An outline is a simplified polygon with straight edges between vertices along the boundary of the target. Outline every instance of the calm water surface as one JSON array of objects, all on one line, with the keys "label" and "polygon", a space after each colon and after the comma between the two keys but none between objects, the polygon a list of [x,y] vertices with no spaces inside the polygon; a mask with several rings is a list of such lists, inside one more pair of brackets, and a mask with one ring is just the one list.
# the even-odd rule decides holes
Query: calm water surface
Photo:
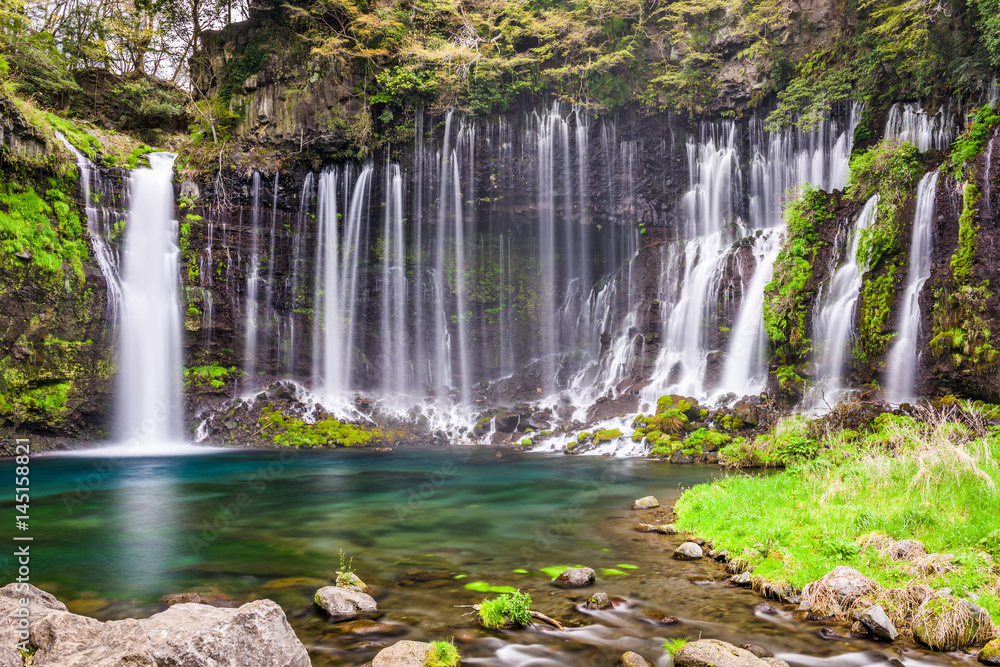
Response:
[{"label": "calm water surface", "polygon": [[[721,475],[717,467],[677,466],[638,459],[555,456],[505,452],[500,460],[490,448],[461,447],[444,449],[400,449],[388,455],[362,451],[225,451],[207,455],[152,458],[36,457],[32,463],[32,583],[57,595],[73,611],[105,620],[156,613],[163,594],[195,591],[234,604],[267,597],[281,604],[316,665],[360,665],[396,639],[454,639],[469,665],[614,665],[623,650],[633,650],[662,665],[670,664],[660,647],[665,637],[708,637],[763,644],[796,666],[875,665],[892,655],[909,665],[963,663],[962,656],[927,655],[906,643],[891,647],[859,641],[821,641],[816,625],[796,622],[787,611],[777,616],[755,615],[753,607],[762,600],[748,591],[723,586],[724,571],[714,563],[679,563],[668,558],[681,539],[633,532],[632,499],[653,493],[667,506],[683,488]],[[484,631],[458,605],[472,605],[485,596],[465,586],[476,581],[516,587],[531,593],[535,607],[573,627],[564,633],[541,628],[505,633]],[[314,591],[335,579],[342,549],[380,603],[379,625],[332,622],[311,603]],[[599,571],[597,586],[583,591],[556,590],[538,568],[559,565],[586,565]],[[598,589],[631,601],[631,608],[585,615],[573,606]],[[664,627],[641,619],[652,611],[679,617],[682,622]],[[8,526],[13,524],[13,502],[2,505]],[[0,462],[0,475],[13,476],[12,461]]]}]

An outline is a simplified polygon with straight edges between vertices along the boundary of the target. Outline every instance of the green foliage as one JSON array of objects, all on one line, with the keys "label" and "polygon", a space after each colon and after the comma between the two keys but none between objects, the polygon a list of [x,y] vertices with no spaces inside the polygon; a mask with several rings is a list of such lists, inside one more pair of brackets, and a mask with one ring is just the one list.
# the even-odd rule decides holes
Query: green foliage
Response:
[{"label": "green foliage", "polygon": [[424,667],[455,667],[460,664],[461,659],[458,651],[452,642],[436,641],[431,641],[432,650],[428,652],[424,662]]},{"label": "green foliage", "polygon": [[959,244],[951,259],[950,263],[955,281],[960,284],[971,279],[979,228],[976,218],[978,211],[976,207],[980,198],[980,194],[975,184],[970,182],[965,184],[963,190],[963,208],[959,220]]},{"label": "green foliage", "polygon": [[593,443],[599,444],[610,441],[616,438],[622,437],[622,432],[616,428],[614,429],[596,430],[594,434]]},{"label": "green foliage", "polygon": [[496,598],[484,600],[480,603],[479,616],[484,627],[492,629],[502,628],[509,621],[520,627],[531,623],[531,615],[529,610],[531,603],[531,598],[527,593],[517,592],[503,594]]},{"label": "green foliage", "polygon": [[752,442],[741,438],[720,450],[723,461],[728,465],[736,467],[782,467],[814,458],[819,450],[819,444],[810,435],[810,420],[801,414],[780,420],[771,433],[759,436]]},{"label": "green foliage", "polygon": [[[839,565],[850,565],[885,586],[924,583],[940,589],[951,577],[963,582],[954,588],[992,597],[995,580],[981,552],[1000,527],[1000,518],[995,509],[1000,499],[1000,438],[995,433],[976,436],[960,425],[941,420],[924,423],[889,419],[864,435],[837,431],[824,437],[818,458],[767,476],[734,476],[686,491],[676,505],[677,529],[713,539],[717,549],[725,549],[754,568],[754,575],[800,588]],[[918,575],[902,571],[908,565],[880,557],[875,550],[855,547],[863,535],[877,529],[897,539],[920,539],[929,552],[954,554],[960,570]]]},{"label": "green foliage", "polygon": [[860,359],[871,361],[878,359],[885,353],[895,333],[890,327],[889,321],[891,309],[896,292],[895,281],[897,266],[893,264],[886,267],[886,272],[865,281],[862,290],[859,327],[858,332],[858,354]]},{"label": "green foliage", "polygon": [[719,432],[713,429],[704,428],[700,428],[689,435],[685,441],[685,445],[696,445],[706,451],[720,448],[730,443],[733,437]]},{"label": "green foliage", "polygon": [[[258,35],[252,39],[241,53],[234,54],[226,63],[223,80],[218,89],[218,99],[223,105],[228,106],[233,96],[239,92],[246,79],[259,73],[264,65],[268,54],[264,47],[267,41],[266,37]],[[242,118],[243,113],[237,114]]]},{"label": "green foliage", "polygon": [[[43,199],[33,187],[9,181],[0,185],[0,259],[7,265],[16,260],[13,255],[28,256],[46,278],[54,280],[61,277],[64,264],[80,284],[84,281],[82,260],[88,256],[87,242],[83,239],[80,217],[75,206],[59,186],[47,190]],[[53,180],[52,185],[61,185]]]},{"label": "green foliage", "polygon": [[340,446],[345,447],[364,447],[387,438],[380,428],[359,426],[328,418],[311,423],[292,417],[286,416],[278,410],[271,408],[266,408],[261,411],[258,421],[262,432],[272,439],[276,444],[287,446],[302,447]]},{"label": "green foliage", "polygon": [[81,129],[74,123],[51,112],[42,112],[52,129],[57,130],[63,134],[69,142],[92,161],[97,161],[98,156],[103,150],[101,143],[91,134]]},{"label": "green foliage", "polygon": [[686,638],[671,638],[665,640],[663,644],[664,649],[673,659],[681,649],[691,641]]},{"label": "green foliage", "polygon": [[992,320],[988,308],[990,293],[987,282],[976,286],[962,285],[957,288],[937,290],[935,294],[935,307],[932,312],[933,336],[930,342],[931,351],[937,357],[948,357],[956,368],[978,372],[995,368],[998,361],[998,353],[992,342],[990,324]]},{"label": "green foliage", "polygon": [[899,239],[901,235],[899,231],[903,209],[913,187],[922,172],[917,149],[909,143],[889,139],[881,141],[870,149],[852,157],[850,161],[851,172],[848,187],[848,197],[857,202],[864,201],[878,194],[877,214],[873,223],[862,231],[857,256],[859,265],[865,269],[874,268],[885,258],[900,251]]},{"label": "green foliage", "polygon": [[965,166],[967,162],[982,153],[994,129],[1000,122],[1000,117],[991,106],[983,106],[976,111],[971,122],[962,134],[953,142],[948,159],[953,177],[957,180],[962,180],[965,176]]},{"label": "green foliage", "polygon": [[207,385],[219,390],[226,385],[228,381],[233,380],[245,372],[235,366],[227,368],[214,362],[210,365],[184,368],[185,386],[200,387]]},{"label": "green foliage", "polygon": [[799,196],[788,205],[785,212],[787,225],[786,238],[774,264],[772,281],[766,287],[763,308],[764,326],[774,353],[774,359],[780,363],[787,363],[804,355],[808,351],[809,341],[806,337],[806,320],[809,308],[806,288],[813,276],[815,255],[820,246],[819,229],[834,217],[829,209],[834,202],[832,196],[807,185]]},{"label": "green foliage", "polygon": [[339,549],[339,567],[336,573],[336,578],[335,583],[337,586],[352,585],[357,578],[353,566],[353,557],[347,558],[343,549]]}]

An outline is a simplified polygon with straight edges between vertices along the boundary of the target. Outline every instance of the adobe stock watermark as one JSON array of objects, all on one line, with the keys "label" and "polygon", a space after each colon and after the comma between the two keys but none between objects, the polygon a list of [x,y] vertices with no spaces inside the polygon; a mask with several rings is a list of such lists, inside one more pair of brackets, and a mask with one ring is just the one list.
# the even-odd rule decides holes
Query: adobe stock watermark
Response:
[{"label": "adobe stock watermark", "polygon": [[535,530],[533,543],[522,545],[521,552],[525,564],[521,567],[532,569],[539,565],[539,559],[553,549],[558,539],[567,535],[575,525],[577,525],[585,513],[586,508],[594,504],[605,496],[623,477],[620,473],[610,469],[602,472],[598,479],[586,482],[577,493],[573,503],[548,515],[545,525]]},{"label": "adobe stock watermark", "polygon": [[243,489],[229,500],[220,504],[210,519],[205,519],[200,527],[200,532],[188,538],[189,545],[195,556],[199,556],[203,550],[219,539],[226,531],[237,523],[245,512],[284,472],[286,467],[299,457],[298,449],[283,450],[276,459],[260,466],[248,475]]},{"label": "adobe stock watermark", "polygon": [[405,491],[406,501],[394,505],[395,521],[400,522],[406,521],[423,508],[424,505],[436,495],[449,479],[453,478],[458,472],[458,464],[468,462],[472,457],[474,452],[470,446],[461,458],[447,460],[436,469],[425,474],[426,481],[411,487]]},{"label": "adobe stock watermark", "polygon": [[87,501],[95,491],[103,487],[118,467],[122,459],[140,453],[140,448],[153,440],[153,436],[160,432],[160,427],[167,422],[168,416],[167,406],[161,401],[155,405],[152,413],[129,431],[126,438],[117,446],[114,453],[90,463],[90,471],[76,478],[76,490],[61,494],[61,499],[68,514],[72,514],[75,507]]},{"label": "adobe stock watermark", "polygon": [[[14,491],[15,511],[15,532],[13,536],[13,554],[17,567],[14,591],[25,596],[29,592],[30,578],[31,543],[34,539],[30,534],[30,441],[26,439],[17,439],[15,445]],[[31,618],[30,600],[26,597],[19,597],[18,606],[11,614],[15,621],[14,628],[19,640],[16,647],[20,650],[27,651],[30,634]]]}]

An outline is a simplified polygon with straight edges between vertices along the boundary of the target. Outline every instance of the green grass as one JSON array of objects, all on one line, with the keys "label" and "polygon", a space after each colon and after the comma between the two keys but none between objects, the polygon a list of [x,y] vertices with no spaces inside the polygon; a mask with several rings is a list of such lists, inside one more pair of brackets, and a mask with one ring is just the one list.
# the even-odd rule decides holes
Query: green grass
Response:
[{"label": "green grass", "polygon": [[676,657],[677,654],[690,640],[686,638],[672,638],[664,641],[663,646],[664,650],[672,656],[670,657]]},{"label": "green grass", "polygon": [[[230,378],[234,378],[243,373],[243,371],[235,366],[227,368],[216,363],[209,365],[185,368],[184,373],[185,378],[184,385],[189,386],[199,387],[207,385],[217,389],[224,387],[227,382]],[[188,315],[193,314],[189,306]]]},{"label": "green grass", "polygon": [[484,627],[494,629],[502,627],[506,624],[507,619],[520,626],[528,625],[532,619],[529,609],[531,602],[530,595],[518,591],[505,594],[493,599],[484,600],[480,604],[479,613],[480,619]]},{"label": "green grass", "polygon": [[375,427],[364,427],[329,418],[310,423],[285,415],[277,409],[263,408],[258,421],[262,433],[271,438],[276,444],[296,447],[341,446],[345,447],[366,446],[385,440],[387,436],[382,429]]},{"label": "green grass", "polygon": [[460,662],[460,655],[453,643],[441,641],[432,641],[433,650],[428,653],[425,659],[424,667],[456,667]]},{"label": "green grass", "polygon": [[[734,476],[687,491],[676,504],[677,529],[709,538],[754,569],[754,574],[768,581],[787,582],[799,589],[840,565],[853,566],[885,587],[898,587],[915,580],[935,588],[950,587],[959,594],[966,589],[979,595],[979,604],[1000,620],[997,575],[990,572],[990,560],[1000,547],[1000,462],[1000,432],[981,429],[976,436],[967,427],[939,416],[926,423],[884,414],[868,433],[840,432],[822,439],[817,458],[794,465],[783,472],[766,476]],[[953,554],[956,570],[915,576],[899,563],[859,546],[859,537],[880,530],[897,539],[919,539],[929,552]]]}]

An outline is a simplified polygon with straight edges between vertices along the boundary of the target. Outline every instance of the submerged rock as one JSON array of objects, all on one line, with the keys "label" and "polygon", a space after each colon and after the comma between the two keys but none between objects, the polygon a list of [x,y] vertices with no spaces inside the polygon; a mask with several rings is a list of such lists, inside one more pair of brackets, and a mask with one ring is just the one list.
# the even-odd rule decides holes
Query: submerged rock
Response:
[{"label": "submerged rock", "polygon": [[686,561],[699,559],[703,557],[703,552],[701,547],[693,542],[685,542],[677,548],[672,557],[677,560],[682,560]]},{"label": "submerged rock", "polygon": [[612,603],[607,594],[603,592],[597,592],[584,604],[585,608],[593,610],[604,610],[612,607]]},{"label": "submerged rock", "polygon": [[885,641],[894,641],[899,635],[898,631],[891,621],[881,605],[876,604],[862,611],[858,618],[860,622],[872,636]]},{"label": "submerged rock", "polygon": [[190,592],[188,593],[170,594],[162,596],[159,601],[163,605],[172,606],[178,604],[189,603],[206,604],[211,605],[212,601],[197,592]]},{"label": "submerged rock", "polygon": [[596,572],[591,568],[586,567],[582,568],[570,568],[563,571],[553,582],[555,586],[562,588],[575,588],[584,587],[593,584],[596,579]]},{"label": "submerged rock", "polygon": [[707,639],[688,643],[679,650],[674,659],[674,667],[767,667],[770,663],[748,651],[728,643],[719,640]]},{"label": "submerged rock", "polygon": [[637,523],[633,528],[634,531],[647,533],[658,532],[659,527],[655,525],[651,524],[643,523]]},{"label": "submerged rock", "polygon": [[961,650],[986,643],[996,636],[997,629],[988,612],[973,603],[963,599],[949,596],[941,596],[925,601],[918,609],[912,621],[912,631],[916,640],[934,650],[943,651]]},{"label": "submerged rock", "polygon": [[756,644],[748,643],[739,644],[739,648],[748,651],[757,657],[762,658],[767,658],[774,657],[773,652],[766,648]]},{"label": "submerged rock", "polygon": [[318,590],[314,596],[315,603],[333,616],[344,617],[355,617],[365,613],[372,613],[377,611],[377,604],[372,597],[364,593],[344,588],[333,586],[327,586]]},{"label": "submerged rock", "polygon": [[652,509],[660,506],[658,500],[653,496],[648,496],[635,500],[632,507],[634,509]]},{"label": "submerged rock", "polygon": [[433,645],[429,643],[407,640],[401,640],[379,652],[371,662],[372,667],[423,667],[428,654],[434,649]]}]

